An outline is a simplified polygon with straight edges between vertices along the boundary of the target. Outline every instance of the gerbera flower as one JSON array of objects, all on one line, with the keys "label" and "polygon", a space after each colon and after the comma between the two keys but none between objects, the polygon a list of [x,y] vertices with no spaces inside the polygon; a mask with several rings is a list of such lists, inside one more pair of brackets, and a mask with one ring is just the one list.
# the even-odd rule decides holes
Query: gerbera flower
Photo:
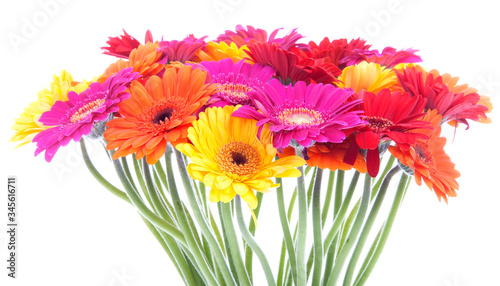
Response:
[{"label": "gerbera flower", "polygon": [[229,104],[232,105],[247,105],[252,103],[248,95],[249,92],[258,91],[262,90],[264,84],[268,82],[274,73],[274,70],[269,66],[264,67],[259,64],[249,64],[242,60],[233,65],[232,59],[224,59],[217,62],[213,61],[200,63],[200,65],[208,71],[210,76],[209,78],[211,83],[219,83],[217,92],[213,95],[209,102],[211,104],[217,104],[221,106]]},{"label": "gerbera flower", "polygon": [[248,47],[245,45],[239,47],[234,43],[230,43],[229,45],[224,42],[218,43],[212,42],[208,42],[204,48],[197,51],[198,58],[202,61],[219,61],[228,58],[232,59],[234,63],[244,59],[246,62],[253,63],[252,61],[248,59],[249,57],[246,51],[248,51]]},{"label": "gerbera flower", "polygon": [[428,136],[429,140],[424,140],[418,139],[414,145],[410,149],[406,150],[402,149],[397,146],[390,146],[389,151],[403,164],[407,166],[414,171],[415,180],[418,185],[422,185],[422,179],[428,187],[435,192],[440,201],[442,197],[447,203],[447,196],[455,197],[459,186],[456,180],[461,174],[455,168],[455,164],[451,162],[450,157],[445,153],[444,148],[446,142],[446,138],[440,137],[441,129],[440,125],[442,120],[441,116],[437,110],[432,110],[422,119],[431,122],[433,130],[427,129],[409,131],[412,132],[419,132]]},{"label": "gerbera flower", "polygon": [[196,118],[195,114],[199,108],[205,104],[212,93],[216,92],[216,86],[212,84],[205,84],[207,73],[187,65],[179,69],[175,68],[166,69],[162,78],[155,76],[150,77],[145,84],[135,81],[130,86],[131,97],[119,104],[121,118],[115,118],[106,124],[108,128],[104,133],[104,138],[109,142],[106,149],[111,150],[117,149],[113,156],[113,160],[136,152],[136,158],[140,159],[146,156],[146,161],[150,164],[154,164],[164,155],[168,141],[174,146],[181,142],[186,142],[187,130]]},{"label": "gerbera flower", "polygon": [[88,88],[89,83],[85,81],[81,83],[73,81],[72,76],[67,71],[63,70],[59,76],[53,75],[53,81],[50,85],[50,90],[46,89],[43,90],[38,93],[38,100],[31,103],[17,119],[15,119],[15,124],[10,128],[16,131],[10,140],[12,142],[19,142],[16,148],[31,142],[34,137],[41,131],[51,128],[51,126],[45,125],[39,121],[40,116],[45,112],[50,110],[56,101],[65,101],[68,99],[67,95],[69,91],[73,91],[79,93]]},{"label": "gerbera flower", "polygon": [[296,42],[304,37],[296,31],[298,29],[294,29],[288,33],[285,37],[281,38],[276,38],[277,34],[282,28],[277,29],[273,30],[269,36],[265,30],[261,29],[256,29],[248,24],[246,29],[241,25],[237,25],[235,31],[226,30],[224,34],[219,35],[217,39],[218,42],[225,42],[226,44],[235,43],[239,48],[252,42],[263,42],[271,44],[274,43],[284,50],[288,50],[293,47],[306,48],[304,49],[309,50],[309,47],[305,44],[297,44]]},{"label": "gerbera flower", "polygon": [[178,144],[176,148],[191,158],[192,162],[188,165],[187,170],[193,178],[202,182],[207,186],[211,188],[209,198],[211,202],[221,201],[226,203],[230,201],[237,195],[241,196],[249,205],[252,209],[257,207],[258,201],[253,191],[268,192],[269,188],[278,187],[270,178],[277,177],[299,177],[301,172],[294,168],[304,165],[305,161],[296,155],[273,161],[277,151],[272,145],[272,135],[267,126],[263,127],[260,133],[260,137],[257,137],[258,129],[254,120],[230,116],[239,107],[229,106],[223,107],[209,108],[200,114],[199,118],[188,131],[188,137],[192,143]]},{"label": "gerbera flower", "polygon": [[[458,85],[459,77],[452,77],[449,73],[441,74],[436,70],[434,69],[430,71],[429,70],[429,74],[433,74],[435,78],[441,77],[443,83],[448,87],[450,91],[456,94],[460,94],[463,93],[465,97],[470,94],[474,94],[478,93],[478,90],[472,87],[467,84],[462,84]],[[480,106],[484,106],[488,109],[483,113],[491,113],[493,107],[489,97],[487,96],[479,95],[479,100],[476,105]],[[483,117],[480,113],[478,122],[483,123],[491,123],[491,118]],[[457,123],[454,119],[448,122],[451,126],[456,126]]]},{"label": "gerbera flower", "polygon": [[312,58],[308,58],[306,54],[302,54],[299,49],[292,49],[292,51],[288,51],[281,48],[276,44],[272,44],[257,42],[248,44],[249,50],[248,54],[254,62],[270,66],[276,70],[275,76],[280,79],[283,83],[294,83],[298,81],[304,81],[307,83],[320,83],[329,84],[337,82],[336,76],[340,74],[340,70],[334,65],[330,63],[326,63],[322,60],[318,61]]},{"label": "gerbera flower", "polygon": [[352,140],[354,140],[354,136],[350,136],[340,143],[332,143],[328,142],[324,143],[317,142],[306,150],[309,157],[307,161],[307,165],[313,167],[317,166],[322,169],[330,169],[331,171],[340,170],[347,171],[353,168],[362,173],[367,173],[367,168],[365,158],[359,151],[353,165],[347,164],[343,160]]},{"label": "gerbera flower", "polygon": [[103,73],[103,78],[120,71],[131,66],[135,72],[137,72],[144,77],[148,77],[160,73],[164,69],[165,65],[165,59],[161,50],[157,42],[153,43],[149,42],[144,45],[141,45],[130,53],[129,60],[127,61],[121,59],[114,63],[109,66]]},{"label": "gerbera flower", "polygon": [[163,41],[159,42],[159,45],[165,54],[167,59],[168,63],[179,61],[180,62],[185,63],[189,61],[194,61],[197,59],[197,55],[198,51],[202,49],[206,44],[204,40],[207,37],[205,36],[198,39],[192,35],[190,35],[180,41],[175,40],[169,41]]},{"label": "gerbera flower", "polygon": [[349,66],[342,70],[342,74],[339,78],[339,87],[349,88],[353,89],[357,94],[362,90],[374,93],[376,93],[386,88],[395,89],[401,88],[399,86],[397,77],[392,69],[386,69],[375,63],[362,62],[353,66]]},{"label": "gerbera flower", "polygon": [[366,41],[359,38],[358,39],[354,39],[348,42],[346,39],[340,39],[334,40],[330,42],[329,38],[325,37],[319,44],[319,45],[312,41],[308,42],[311,48],[312,53],[312,57],[316,59],[322,59],[335,65],[341,70],[345,68],[346,66],[344,59],[348,56],[355,50],[367,50],[371,46],[366,44]]},{"label": "gerbera flower", "polygon": [[420,56],[414,54],[419,51],[412,49],[397,50],[391,47],[385,47],[381,53],[377,50],[369,50],[361,49],[352,51],[351,55],[348,56],[341,61],[349,66],[352,65],[357,64],[364,61],[369,62],[376,63],[387,68],[392,68],[399,64],[403,64],[412,63],[422,62]]},{"label": "gerbera flower", "polygon": [[[103,54],[111,55],[116,57],[128,59],[131,51],[139,47],[140,43],[138,40],[131,36],[123,29],[124,35],[116,37],[109,37],[109,39],[106,43],[110,46],[106,47],[101,47],[102,50],[104,50]],[[153,42],[152,33],[148,30],[145,37],[145,43]]]},{"label": "gerbera flower", "polygon": [[435,73],[428,73],[420,69],[413,67],[409,67],[401,71],[397,71],[397,76],[401,85],[405,91],[414,96],[419,95],[427,99],[426,110],[430,110],[437,109],[442,116],[444,121],[454,120],[457,122],[466,124],[468,128],[468,119],[477,121],[481,118],[487,118],[485,112],[488,111],[488,107],[478,104],[480,97],[476,92],[465,94],[464,92],[456,93],[450,90],[448,86],[443,83],[443,78]]},{"label": "gerbera flower", "polygon": [[249,118],[257,120],[257,125],[263,128],[264,124],[270,124],[270,129],[274,134],[273,146],[283,148],[289,146],[292,139],[302,146],[307,147],[311,145],[312,141],[338,143],[344,141],[345,135],[342,130],[358,126],[361,122],[357,111],[350,112],[349,109],[360,103],[359,99],[345,104],[346,99],[354,93],[350,90],[346,90],[334,87],[333,85],[313,84],[306,85],[305,82],[298,82],[293,86],[283,86],[278,80],[274,79],[264,86],[264,92],[251,93],[250,97],[259,111],[249,106],[243,106],[232,115],[238,117]]},{"label": "gerbera flower", "polygon": [[379,169],[379,142],[384,141],[392,140],[402,149],[407,150],[415,143],[418,138],[427,139],[428,137],[420,133],[409,133],[410,130],[424,128],[430,128],[428,122],[420,120],[424,114],[423,111],[426,100],[420,97],[413,97],[406,93],[396,92],[392,92],[388,89],[383,89],[377,94],[363,91],[357,95],[363,99],[364,120],[369,123],[358,130],[352,143],[344,159],[345,163],[353,165],[359,152],[359,148],[368,150],[366,156],[368,173],[373,177],[377,176]]},{"label": "gerbera flower", "polygon": [[140,76],[129,68],[121,71],[115,75],[110,77],[102,84],[98,82],[91,83],[89,88],[79,94],[73,91],[68,92],[68,101],[57,101],[50,110],[42,114],[39,121],[45,125],[54,126],[39,133],[33,138],[33,142],[37,142],[37,148],[34,155],[36,156],[45,150],[45,158],[47,162],[50,162],[57,151],[61,146],[65,146],[72,140],[79,141],[83,135],[87,135],[91,133],[94,123],[106,119],[110,113],[118,111],[118,103],[130,96],[125,90],[132,81]]}]

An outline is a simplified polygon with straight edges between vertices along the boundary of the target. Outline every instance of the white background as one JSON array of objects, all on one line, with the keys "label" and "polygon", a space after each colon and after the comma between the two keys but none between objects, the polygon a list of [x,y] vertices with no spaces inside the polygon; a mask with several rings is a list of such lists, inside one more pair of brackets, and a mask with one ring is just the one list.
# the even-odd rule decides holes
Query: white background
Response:
[{"label": "white background", "polygon": [[[168,258],[132,208],[103,190],[85,169],[76,143],[59,151],[51,164],[46,163],[41,156],[33,159],[34,145],[26,146],[13,152],[14,144],[7,142],[13,133],[10,128],[14,120],[31,101],[35,100],[38,91],[49,86],[53,75],[65,68],[78,80],[99,75],[115,58],[101,54],[100,48],[110,36],[117,36],[123,27],[142,42],[145,30],[151,29],[156,40],[164,34],[165,40],[180,39],[189,34],[214,38],[226,29],[233,30],[236,24],[247,24],[269,30],[284,26],[284,33],[297,27],[307,40],[320,41],[323,37],[340,38],[366,37],[375,48],[389,47],[419,49],[425,66],[460,77],[462,82],[479,88],[481,94],[490,96],[498,109],[500,91],[498,13],[493,1],[412,1],[408,0],[346,1],[275,1],[238,0],[172,1],[59,1],[48,14],[42,7],[47,0],[31,1],[3,1],[0,8],[1,34],[1,119],[2,181],[9,175],[17,175],[19,208],[18,259],[18,280],[7,279],[5,266],[6,252],[6,194],[0,196],[0,230],[0,285],[181,285],[181,281]],[[424,285],[441,286],[500,285],[499,186],[499,118],[493,110],[493,125],[471,124],[470,130],[458,129],[453,143],[453,133],[450,128],[447,151],[462,174],[458,198],[451,199],[448,205],[439,202],[430,190],[413,184],[408,193],[385,250],[367,285]],[[257,238],[271,256],[276,256],[281,236],[273,192],[265,197]],[[8,40],[15,35],[25,39],[17,45]],[[99,146],[93,146],[94,157],[103,157]],[[36,30],[26,33],[27,21],[36,25]]]}]

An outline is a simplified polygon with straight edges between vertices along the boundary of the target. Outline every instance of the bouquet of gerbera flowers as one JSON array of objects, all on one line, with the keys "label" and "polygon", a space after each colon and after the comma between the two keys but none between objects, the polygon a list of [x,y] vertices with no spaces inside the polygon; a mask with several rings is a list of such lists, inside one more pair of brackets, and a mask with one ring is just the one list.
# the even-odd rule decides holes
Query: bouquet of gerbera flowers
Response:
[{"label": "bouquet of gerbera flowers", "polygon": [[[389,46],[380,52],[361,39],[298,43],[304,37],[295,30],[280,38],[278,29],[269,34],[259,28],[237,26],[235,31],[227,31],[211,41],[190,35],[181,40],[156,41],[148,30],[143,44],[125,32],[122,36],[109,38],[104,53],[120,58],[93,80],[76,82],[66,70],[54,78],[50,90],[44,89],[15,121],[13,141],[22,145],[32,142],[36,144],[35,156],[43,153],[47,162],[51,161],[60,147],[75,141],[80,143],[86,165],[93,176],[105,188],[137,209],[146,224],[172,261],[186,285],[259,285],[253,274],[253,254],[257,257],[268,285],[364,285],[382,252],[412,176],[419,186],[423,183],[445,201],[456,196],[458,172],[444,149],[447,139],[441,136],[441,128],[457,128],[471,120],[486,123],[492,107],[488,97],[478,95],[477,90],[465,84],[458,84],[458,78],[421,67],[420,58],[413,49],[397,50]],[[274,206],[280,219],[283,236],[279,265],[272,268],[255,237],[263,193],[276,192],[278,205]],[[86,150],[85,140],[100,140],[118,178],[104,178],[93,164]],[[391,181],[397,174],[400,178],[391,207],[380,224],[375,223]],[[285,191],[283,178],[296,177],[296,187]],[[355,190],[361,173],[365,174],[361,195],[357,199]],[[344,180],[349,169],[352,173],[348,188],[344,192]],[[285,203],[285,192],[292,198]],[[322,179],[326,169],[329,177]]]}]

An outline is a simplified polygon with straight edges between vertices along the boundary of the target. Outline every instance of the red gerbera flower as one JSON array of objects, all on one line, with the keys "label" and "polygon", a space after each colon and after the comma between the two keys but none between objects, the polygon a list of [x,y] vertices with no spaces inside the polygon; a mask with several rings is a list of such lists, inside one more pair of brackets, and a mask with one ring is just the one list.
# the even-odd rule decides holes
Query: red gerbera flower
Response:
[{"label": "red gerbera flower", "polygon": [[264,65],[270,66],[276,70],[275,76],[280,79],[282,83],[286,84],[290,83],[294,83],[298,81],[303,81],[307,83],[318,83],[331,84],[338,81],[335,77],[342,73],[335,65],[321,61],[317,61],[312,58],[308,58],[306,53],[301,53],[299,49],[292,49],[292,51],[288,51],[281,48],[276,44],[272,44],[257,42],[253,42],[248,45],[249,49],[248,53],[254,62]]},{"label": "red gerbera flower", "polygon": [[409,93],[392,92],[388,89],[384,89],[376,94],[362,91],[357,95],[363,99],[364,119],[368,124],[364,126],[356,133],[355,138],[352,143],[344,158],[344,162],[353,165],[360,148],[368,150],[366,156],[368,172],[373,178],[378,174],[380,161],[379,154],[379,142],[393,140],[402,150],[408,150],[415,142],[418,138],[427,139],[427,136],[419,133],[409,133],[410,130],[421,128],[429,128],[429,122],[420,120],[424,114],[423,110],[427,101],[419,96],[412,97]]},{"label": "red gerbera flower", "polygon": [[[115,56],[116,57],[128,59],[131,51],[139,47],[140,43],[138,40],[131,36],[123,29],[124,35],[116,37],[109,37],[109,39],[106,43],[110,46],[106,47],[101,47],[102,50],[106,50],[102,53],[109,55]],[[147,30],[145,38],[145,43],[153,42],[152,34],[150,30]]]},{"label": "red gerbera flower", "polygon": [[488,107],[478,104],[480,97],[477,93],[470,93],[466,94],[462,92],[458,93],[451,91],[447,85],[443,83],[443,78],[432,73],[428,73],[419,68],[413,67],[409,67],[401,71],[396,71],[400,83],[404,90],[412,96],[421,96],[427,99],[425,110],[437,109],[442,116],[444,121],[454,120],[458,122],[466,124],[468,129],[468,124],[467,119],[478,121],[481,117],[486,118],[485,112],[488,111]]},{"label": "red gerbera flower", "polygon": [[324,59],[325,62],[328,62],[333,64],[342,70],[347,65],[343,61],[346,57],[350,55],[354,50],[367,50],[371,46],[366,44],[366,41],[359,38],[358,39],[354,39],[348,42],[346,39],[340,39],[334,40],[330,42],[329,38],[325,37],[319,44],[319,45],[312,41],[308,42],[311,48],[312,54],[312,58],[319,59]]}]

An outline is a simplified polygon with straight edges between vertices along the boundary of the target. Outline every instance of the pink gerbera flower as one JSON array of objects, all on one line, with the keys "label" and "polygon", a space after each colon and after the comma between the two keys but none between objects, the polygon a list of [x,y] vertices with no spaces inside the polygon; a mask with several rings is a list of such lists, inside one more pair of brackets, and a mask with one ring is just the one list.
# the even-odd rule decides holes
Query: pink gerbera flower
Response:
[{"label": "pink gerbera flower", "polygon": [[273,68],[256,64],[251,65],[244,60],[234,63],[230,58],[217,61],[204,62],[200,63],[210,74],[209,81],[212,83],[219,83],[218,92],[212,95],[208,103],[218,106],[233,105],[248,105],[252,103],[248,96],[248,92],[261,91],[265,83],[269,81],[275,72]]},{"label": "pink gerbera flower", "polygon": [[180,41],[175,40],[169,41],[163,41],[159,42],[159,44],[166,56],[166,58],[169,63],[172,62],[179,61],[184,63],[188,61],[193,61],[197,59],[196,52],[204,47],[207,43],[203,40],[207,37],[205,36],[198,39],[192,35],[190,35]]},{"label": "pink gerbera flower", "polygon": [[265,30],[261,29],[256,29],[248,24],[246,29],[241,25],[237,25],[235,31],[226,30],[224,34],[219,35],[216,42],[224,42],[229,45],[232,41],[239,47],[247,44],[253,42],[263,42],[271,44],[274,43],[284,50],[288,50],[292,47],[297,47],[303,49],[309,50],[309,46],[306,44],[299,44],[295,43],[300,39],[304,37],[296,31],[298,29],[294,29],[285,36],[281,38],[276,38],[277,34],[282,28],[277,29],[273,30],[269,36]]},{"label": "pink gerbera flower", "polygon": [[342,63],[344,63],[348,66],[354,65],[364,61],[376,63],[387,68],[392,68],[399,64],[404,63],[413,63],[422,62],[420,56],[414,54],[419,50],[409,49],[397,50],[391,47],[386,47],[380,52],[377,50],[371,50],[359,49],[355,50],[347,57],[342,60]]},{"label": "pink gerbera flower", "polygon": [[329,84],[308,84],[299,80],[295,85],[283,86],[278,80],[274,79],[264,86],[264,92],[254,92],[249,95],[258,111],[249,106],[243,106],[232,115],[238,117],[257,119],[257,125],[261,127],[265,124],[269,124],[274,136],[273,143],[276,148],[283,148],[289,146],[292,140],[305,147],[310,146],[313,141],[338,143],[343,141],[346,135],[341,130],[354,127],[362,123],[358,115],[360,111],[351,112],[348,110],[360,103],[359,99],[348,103],[344,102],[353,94],[353,90],[345,90]]},{"label": "pink gerbera flower", "polygon": [[110,77],[102,84],[98,82],[92,83],[89,88],[79,94],[71,91],[68,94],[68,101],[58,101],[52,106],[51,110],[42,114],[39,121],[45,125],[54,127],[43,131],[33,138],[33,142],[37,142],[37,148],[34,155],[36,156],[45,150],[45,158],[47,162],[50,162],[57,151],[61,146],[66,146],[72,140],[79,141],[83,135],[87,135],[91,133],[94,123],[107,119],[110,113],[118,111],[118,103],[128,98],[131,95],[125,91],[131,82],[141,76],[137,73],[133,72],[132,68],[127,68]]}]

